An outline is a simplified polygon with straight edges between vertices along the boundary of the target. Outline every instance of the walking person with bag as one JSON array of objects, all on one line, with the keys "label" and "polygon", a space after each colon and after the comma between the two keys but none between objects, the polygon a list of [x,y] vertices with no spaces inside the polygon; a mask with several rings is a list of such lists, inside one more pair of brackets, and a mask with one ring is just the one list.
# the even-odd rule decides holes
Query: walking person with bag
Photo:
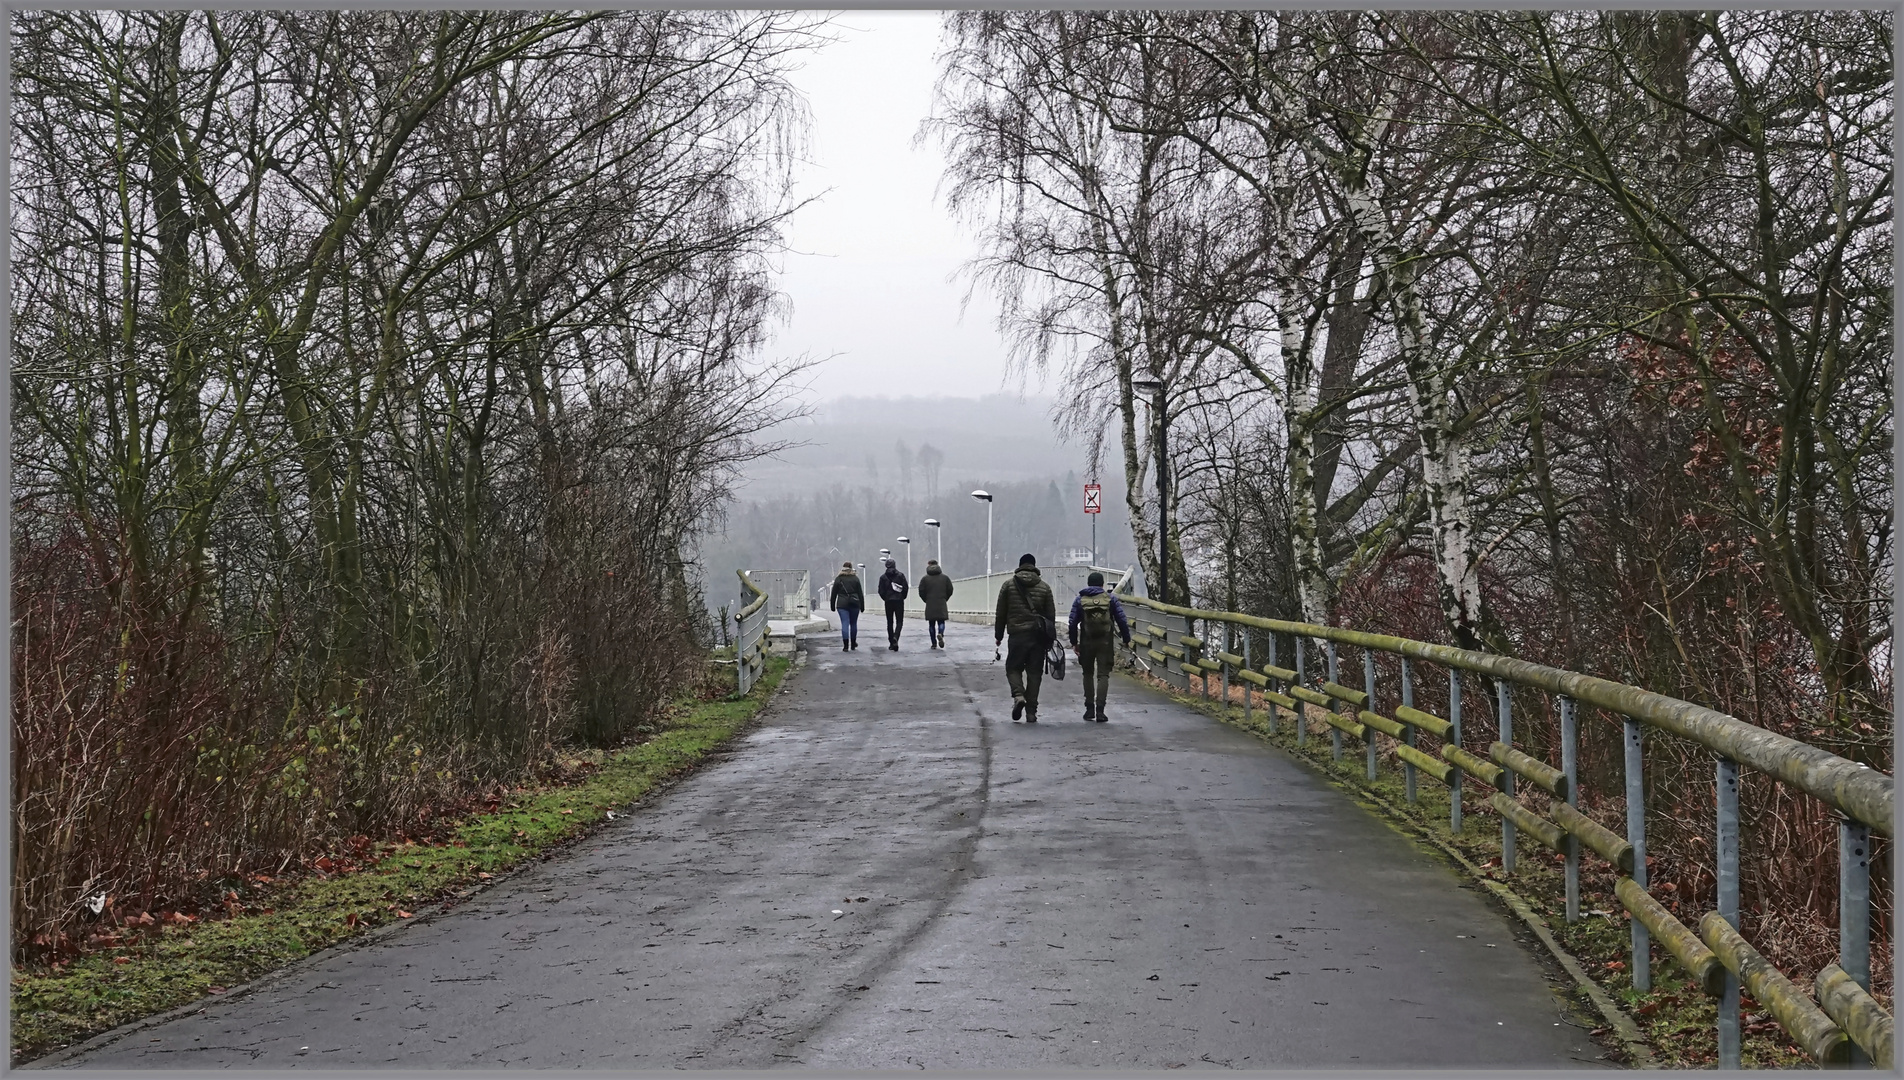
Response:
[{"label": "walking person with bag", "polygon": [[1048,649],[1056,639],[1055,600],[1050,586],[1043,581],[1032,554],[1027,553],[1021,557],[1017,571],[1001,586],[995,612],[995,643],[1004,643],[1008,632],[1011,640],[1005,651],[1006,677],[1013,696],[1012,720],[1035,724],[1037,718],[1038,696]]},{"label": "walking person with bag", "polygon": [[1068,634],[1071,645],[1078,656],[1085,700],[1084,721],[1106,722],[1104,706],[1108,691],[1109,677],[1116,657],[1115,640],[1120,635],[1126,648],[1130,646],[1130,627],[1120,602],[1104,588],[1104,575],[1094,570],[1087,578],[1087,585],[1074,600],[1068,619]]},{"label": "walking person with bag", "polygon": [[918,594],[923,604],[931,648],[944,649],[944,631],[948,615],[948,603],[954,591],[952,579],[941,570],[938,560],[928,560],[925,573],[918,587]]},{"label": "walking person with bag", "polygon": [[833,583],[829,598],[829,608],[838,614],[844,651],[857,649],[857,628],[858,616],[866,604],[863,588],[851,562],[847,561]]},{"label": "walking person with bag", "polygon": [[904,602],[910,590],[906,575],[896,569],[895,560],[888,559],[885,563],[886,570],[879,580],[877,587],[878,593],[884,602],[890,651],[898,651],[898,644],[904,617]]}]

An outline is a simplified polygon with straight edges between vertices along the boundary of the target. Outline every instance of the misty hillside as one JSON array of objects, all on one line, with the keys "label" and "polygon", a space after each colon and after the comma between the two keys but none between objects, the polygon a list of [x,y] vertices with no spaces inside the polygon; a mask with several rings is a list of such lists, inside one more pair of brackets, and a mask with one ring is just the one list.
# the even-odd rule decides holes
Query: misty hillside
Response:
[{"label": "misty hillside", "polygon": [[[803,444],[754,465],[729,508],[724,529],[707,537],[700,554],[711,608],[730,603],[738,593],[737,568],[807,568],[819,590],[847,558],[877,570],[879,548],[891,548],[903,570],[905,559],[899,535],[914,538],[913,574],[923,573],[926,559],[943,551],[947,571],[957,577],[985,572],[986,506],[968,494],[978,487],[993,493],[993,566],[1009,566],[1028,550],[1049,566],[1082,559],[1092,543],[1092,518],[1082,510],[1086,451],[1060,441],[1048,416],[1049,401],[998,395],[986,398],[845,398],[823,403],[811,416],[773,434]],[[1122,566],[1132,561],[1120,472],[1102,477],[1104,512],[1096,520],[1098,563]],[[943,536],[922,524],[928,516],[942,521]]]},{"label": "misty hillside", "polygon": [[948,483],[957,477],[988,477],[1000,482],[1062,477],[1068,472],[1085,473],[1086,447],[1063,444],[1049,421],[1049,400],[997,394],[981,398],[860,397],[835,399],[816,406],[812,415],[775,430],[772,437],[802,444],[753,465],[737,497],[744,501],[791,494],[810,494],[835,485],[862,486],[901,494],[910,469],[917,496],[924,497],[926,476],[918,462],[902,462],[898,447],[902,442],[913,456],[929,447],[941,453],[940,478]]}]

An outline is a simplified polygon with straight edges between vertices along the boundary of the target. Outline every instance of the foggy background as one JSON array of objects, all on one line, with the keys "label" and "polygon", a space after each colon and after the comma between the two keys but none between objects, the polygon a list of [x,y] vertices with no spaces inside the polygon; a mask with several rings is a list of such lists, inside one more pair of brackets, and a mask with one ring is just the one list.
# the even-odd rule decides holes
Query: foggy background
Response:
[{"label": "foggy background", "polygon": [[[1008,568],[1027,550],[1044,566],[1083,561],[1092,539],[1091,516],[1082,512],[1083,486],[1089,479],[1084,450],[1059,441],[1048,418],[1049,400],[997,393],[983,398],[843,398],[818,405],[812,416],[779,432],[803,444],[755,465],[731,509],[724,532],[710,537],[702,553],[709,608],[732,607],[740,592],[735,569],[809,569],[815,590],[825,592],[842,560],[866,563],[869,600],[880,547],[891,548],[901,570],[907,565],[900,535],[913,539],[912,580],[924,573],[927,558],[937,557],[940,539],[922,521],[931,516],[942,522],[945,571],[955,577],[985,573],[986,506],[968,494],[976,488],[993,494],[994,568]],[[1120,470],[1102,476],[1104,512],[1097,516],[1098,564],[1122,567],[1133,561]]]}]

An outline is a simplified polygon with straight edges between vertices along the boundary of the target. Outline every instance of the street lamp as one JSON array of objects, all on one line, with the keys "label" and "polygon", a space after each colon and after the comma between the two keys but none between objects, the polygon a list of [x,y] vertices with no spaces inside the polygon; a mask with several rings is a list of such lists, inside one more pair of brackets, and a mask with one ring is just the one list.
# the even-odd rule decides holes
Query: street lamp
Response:
[{"label": "street lamp", "polygon": [[1168,462],[1166,438],[1167,432],[1163,399],[1164,383],[1158,378],[1145,376],[1131,379],[1131,388],[1153,394],[1155,400],[1151,403],[1155,432],[1156,464],[1159,501],[1159,542],[1158,580],[1155,584],[1154,596],[1159,602],[1169,603],[1168,567]]},{"label": "street lamp", "polygon": [[912,576],[912,566],[910,554],[910,546],[911,542],[909,538],[905,536],[896,537],[898,543],[900,542],[906,545],[907,563],[907,579],[910,586]]},{"label": "street lamp", "polygon": [[992,518],[993,495],[981,489],[970,493],[973,498],[983,501],[987,506],[987,548],[986,573],[989,588],[989,578],[992,572],[993,539]]},{"label": "street lamp", "polygon": [[924,520],[923,524],[934,528],[937,539],[937,559],[943,571],[943,551],[941,522],[935,518],[929,518]]}]

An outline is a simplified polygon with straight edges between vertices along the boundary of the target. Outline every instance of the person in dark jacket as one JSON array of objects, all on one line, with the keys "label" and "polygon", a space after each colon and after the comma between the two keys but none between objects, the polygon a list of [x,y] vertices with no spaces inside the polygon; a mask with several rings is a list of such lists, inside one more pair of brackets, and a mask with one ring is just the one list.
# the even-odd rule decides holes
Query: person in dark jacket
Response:
[{"label": "person in dark jacket", "polygon": [[1009,631],[1010,642],[1006,655],[1006,676],[1014,701],[1012,719],[1035,724],[1046,651],[1055,639],[1055,600],[1049,585],[1043,581],[1032,554],[1023,555],[1013,576],[1002,585],[997,601],[995,617],[995,642],[1002,643]]},{"label": "person in dark jacket", "polygon": [[893,560],[889,559],[885,561],[885,572],[878,581],[877,590],[885,605],[889,650],[897,651],[904,615],[904,602],[910,590],[906,575],[898,571]]},{"label": "person in dark jacket", "polygon": [[948,615],[948,603],[954,591],[952,579],[943,572],[937,560],[929,560],[923,577],[918,587],[918,594],[922,602],[932,648],[944,649],[944,630]]},{"label": "person in dark jacket", "polygon": [[829,608],[838,614],[844,651],[857,649],[857,627],[858,617],[865,604],[863,588],[852,563],[848,560],[834,580],[829,599]]},{"label": "person in dark jacket", "polygon": [[1087,578],[1087,585],[1074,600],[1068,619],[1068,638],[1079,660],[1085,700],[1084,720],[1102,722],[1107,720],[1103,709],[1108,689],[1110,673],[1115,661],[1114,634],[1120,636],[1126,648],[1130,646],[1131,632],[1124,610],[1118,600],[1103,587],[1105,578],[1101,572],[1092,571]]}]

